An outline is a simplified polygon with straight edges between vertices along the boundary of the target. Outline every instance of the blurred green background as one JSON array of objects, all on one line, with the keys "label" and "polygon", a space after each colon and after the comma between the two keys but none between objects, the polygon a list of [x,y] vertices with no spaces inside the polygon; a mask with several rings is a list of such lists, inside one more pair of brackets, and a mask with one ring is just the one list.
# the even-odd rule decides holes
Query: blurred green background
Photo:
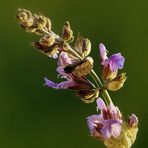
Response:
[{"label": "blurred green background", "polygon": [[37,13],[42,12],[51,18],[54,31],[60,34],[64,21],[69,20],[76,36],[79,31],[82,35],[89,38],[92,42],[92,55],[95,60],[95,69],[99,74],[98,57],[98,43],[103,42],[111,53],[121,52],[126,58],[125,68],[128,78],[124,88],[115,93],[111,93],[112,98],[117,106],[118,105],[126,118],[130,114],[135,113],[140,119],[138,137],[132,148],[142,148],[147,144],[148,106],[147,108],[148,98],[147,92],[148,68],[148,1],[146,0],[126,0],[122,1],[116,0],[108,1],[110,0],[84,0],[43,0],[39,1],[31,0],[15,0],[11,1],[1,1],[0,8],[0,39],[1,43],[0,66],[0,141],[0,148],[78,148],[82,147],[86,148],[105,147],[102,143],[95,140],[90,137],[85,118],[90,115],[96,113],[96,104],[94,103],[87,105],[82,102],[74,96],[73,92],[69,91],[54,90],[43,86],[43,78],[46,76],[52,80],[56,80],[56,75],[55,68],[57,62],[41,54],[30,46],[30,42],[40,39],[36,35],[27,33],[20,29],[15,18],[16,11],[18,7],[25,8]]}]

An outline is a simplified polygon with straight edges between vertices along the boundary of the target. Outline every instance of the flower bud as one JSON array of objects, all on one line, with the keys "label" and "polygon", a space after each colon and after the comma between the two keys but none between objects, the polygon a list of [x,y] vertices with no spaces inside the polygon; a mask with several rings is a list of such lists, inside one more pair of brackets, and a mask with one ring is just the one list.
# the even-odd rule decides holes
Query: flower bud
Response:
[{"label": "flower bud", "polygon": [[90,40],[86,38],[87,39],[83,38],[79,33],[78,36],[76,40],[76,42],[74,48],[82,57],[85,57],[89,55],[91,51],[91,44]]},{"label": "flower bud", "polygon": [[45,36],[41,38],[39,42],[41,45],[50,47],[50,46],[54,44],[55,40],[55,36],[52,34],[48,35],[43,35]]},{"label": "flower bud", "polygon": [[73,31],[71,29],[70,25],[68,21],[66,21],[63,27],[62,33],[62,37],[64,41],[70,41],[73,37]]},{"label": "flower bud", "polygon": [[112,71],[111,70],[109,67],[109,65],[105,65],[107,66],[103,66],[103,70],[102,75],[103,80],[111,80],[115,78],[117,76],[118,70]]},{"label": "flower bud", "polygon": [[91,89],[87,89],[85,90],[86,89],[78,91],[77,96],[79,96],[83,102],[84,101],[86,103],[91,103],[97,98],[99,94],[99,90]]},{"label": "flower bud", "polygon": [[32,26],[34,22],[33,17],[30,11],[23,9],[18,9],[18,13],[16,17],[21,25],[21,26],[26,27],[31,27]]},{"label": "flower bud", "polygon": [[135,114],[132,114],[128,119],[128,123],[130,127],[137,127],[138,125],[138,119]]},{"label": "flower bud", "polygon": [[38,28],[41,29],[45,27],[47,23],[47,20],[45,16],[41,15],[39,15],[39,17],[37,21]]},{"label": "flower bud", "polygon": [[122,131],[119,137],[117,138],[111,137],[111,138],[104,141],[105,146],[108,148],[130,148],[133,144],[135,142],[138,130],[138,127],[132,128],[134,127],[129,127],[128,124],[124,122],[122,126]]},{"label": "flower bud", "polygon": [[123,73],[119,75],[110,82],[108,83],[107,88],[112,91],[114,91],[118,90],[123,87],[124,83],[125,82],[127,77],[126,78],[126,73]]}]

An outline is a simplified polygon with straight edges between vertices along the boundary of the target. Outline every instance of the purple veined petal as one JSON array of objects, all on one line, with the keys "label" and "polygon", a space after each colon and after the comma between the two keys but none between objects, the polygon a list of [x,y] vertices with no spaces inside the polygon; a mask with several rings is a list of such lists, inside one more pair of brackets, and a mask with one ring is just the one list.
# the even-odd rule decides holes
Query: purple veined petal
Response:
[{"label": "purple veined petal", "polygon": [[102,110],[101,111],[105,110],[106,112],[107,108],[104,102],[101,98],[99,98],[96,100],[98,109]]},{"label": "purple veined petal", "polygon": [[101,132],[103,136],[105,139],[109,139],[111,136],[111,128],[109,124],[105,125],[104,125],[101,130]]},{"label": "purple veined petal", "polygon": [[116,53],[118,54],[113,54],[111,57],[110,56],[108,60],[104,61],[103,66],[105,64],[109,64],[111,71],[114,71],[118,69],[122,69],[124,66],[125,58],[120,54],[122,53]]},{"label": "purple veined petal", "polygon": [[121,128],[122,128],[120,123],[116,122],[118,123],[115,123],[111,124],[111,133],[114,138],[118,138],[120,136],[121,132]]},{"label": "purple veined petal", "polygon": [[107,54],[107,50],[104,44],[102,43],[99,44],[100,54],[101,60],[104,61],[106,59],[108,59]]},{"label": "purple veined petal", "polygon": [[45,85],[47,85],[49,87],[56,89],[68,89],[70,87],[75,85],[75,82],[72,80],[70,80],[58,83],[55,83],[51,81],[46,78],[44,78],[45,82],[44,86]]}]

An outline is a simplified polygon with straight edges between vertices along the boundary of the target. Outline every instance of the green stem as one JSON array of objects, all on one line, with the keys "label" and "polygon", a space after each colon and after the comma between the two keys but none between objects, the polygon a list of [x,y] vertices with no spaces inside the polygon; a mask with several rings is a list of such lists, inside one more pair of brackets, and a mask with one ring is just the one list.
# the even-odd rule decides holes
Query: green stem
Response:
[{"label": "green stem", "polygon": [[[96,74],[94,70],[92,70],[90,74],[92,75],[92,79],[93,77],[95,82],[97,81],[96,85],[97,83],[98,85],[99,89],[101,85],[101,89],[103,86],[103,85],[100,79],[97,74]],[[111,98],[107,90],[103,90],[102,93],[102,95],[104,99],[106,101],[106,105],[107,103],[109,106],[110,102],[111,104],[112,102]]]}]

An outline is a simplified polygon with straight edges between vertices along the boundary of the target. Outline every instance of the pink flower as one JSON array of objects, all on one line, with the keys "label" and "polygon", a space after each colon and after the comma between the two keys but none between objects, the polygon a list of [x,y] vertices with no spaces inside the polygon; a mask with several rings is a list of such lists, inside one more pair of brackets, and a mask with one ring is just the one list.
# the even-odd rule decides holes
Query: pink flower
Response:
[{"label": "pink flower", "polygon": [[100,43],[99,47],[100,49],[100,55],[102,63],[100,63],[104,66],[107,66],[108,65],[111,71],[115,71],[119,69],[122,69],[124,65],[125,59],[121,54],[121,53],[114,54],[108,58],[107,55],[107,51],[105,46],[103,45],[105,44]]},{"label": "pink flower", "polygon": [[97,106],[98,108],[101,112],[102,113],[98,115],[94,115],[87,117],[88,128],[89,126],[91,136],[92,136],[98,139],[109,139],[112,135],[114,138],[118,138],[121,132],[122,116],[118,108],[111,103],[110,105],[106,106],[104,102],[100,97],[98,100],[97,98]]}]

